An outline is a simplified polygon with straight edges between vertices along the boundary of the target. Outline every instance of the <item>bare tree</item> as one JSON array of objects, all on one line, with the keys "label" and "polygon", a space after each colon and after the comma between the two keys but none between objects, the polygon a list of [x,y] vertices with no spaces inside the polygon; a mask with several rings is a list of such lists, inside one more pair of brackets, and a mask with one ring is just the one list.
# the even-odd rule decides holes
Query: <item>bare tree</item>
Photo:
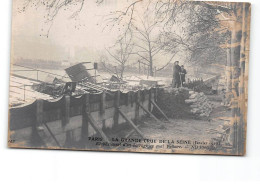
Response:
[{"label": "bare tree", "polygon": [[[45,25],[47,30],[41,35],[48,37],[50,31],[55,19],[60,12],[63,11],[67,11],[71,13],[72,14],[68,17],[71,19],[76,19],[83,8],[86,4],[86,0],[23,0],[23,5],[18,10],[19,13],[25,12],[29,8],[42,9],[45,11],[45,15],[43,16]],[[96,4],[98,5],[102,4],[105,0],[95,0]]]},{"label": "bare tree", "polygon": [[171,52],[165,52],[164,48],[165,44],[160,39],[160,28],[158,27],[158,23],[156,20],[151,22],[148,19],[144,20],[140,18],[141,25],[133,25],[132,28],[134,30],[135,36],[135,41],[134,45],[135,47],[135,51],[131,54],[133,54],[137,55],[140,59],[142,61],[146,63],[149,67],[149,74],[150,76],[154,76],[154,68],[156,57],[157,56],[164,54],[168,55],[170,54],[171,56],[169,60],[167,61],[165,65],[158,69],[156,69],[157,71],[161,70],[167,66],[171,61],[175,55],[178,51],[177,49],[177,45],[174,46],[174,48],[172,44],[172,49],[176,48],[174,49],[176,50],[171,50]]},{"label": "bare tree", "polygon": [[125,36],[126,32],[132,32],[133,36],[133,52],[130,54],[137,56],[139,61],[145,65],[149,67],[149,75],[154,76],[155,62],[156,56],[165,55],[169,55],[170,57],[169,61],[162,61],[167,63],[157,70],[161,70],[167,66],[171,61],[175,55],[178,51],[177,50],[169,52],[165,52],[162,47],[164,47],[160,41],[160,25],[161,21],[157,18],[155,12],[154,13],[155,8],[155,4],[151,1],[146,1],[136,0],[129,4],[125,9],[126,10],[112,12],[108,15],[105,20],[106,24],[106,28],[110,25],[110,31],[112,28],[116,28],[122,33],[120,39]]},{"label": "bare tree", "polygon": [[225,56],[225,54],[220,47],[220,45],[225,43],[228,39],[227,29],[221,28],[217,17],[219,13],[215,10],[210,9],[204,6],[200,6],[198,2],[178,1],[174,4],[166,2],[162,0],[157,3],[156,12],[159,17],[162,17],[164,26],[163,32],[161,36],[165,46],[164,49],[168,51],[175,50],[175,46],[177,42],[186,52],[187,57],[187,61],[196,63],[205,64],[205,61],[212,60],[210,62],[217,61],[217,58],[213,59],[214,60],[209,59],[216,50],[217,54],[214,56],[219,56],[223,57],[223,52]]},{"label": "bare tree", "polygon": [[126,33],[125,36],[119,40],[111,47],[106,49],[107,52],[111,59],[110,58],[108,62],[111,64],[115,64],[114,68],[110,69],[112,68],[107,67],[105,62],[102,62],[107,71],[111,73],[115,74],[121,79],[123,79],[124,75],[125,68],[127,63],[128,62],[131,55],[133,49],[132,38],[132,34],[130,31],[127,35]]}]

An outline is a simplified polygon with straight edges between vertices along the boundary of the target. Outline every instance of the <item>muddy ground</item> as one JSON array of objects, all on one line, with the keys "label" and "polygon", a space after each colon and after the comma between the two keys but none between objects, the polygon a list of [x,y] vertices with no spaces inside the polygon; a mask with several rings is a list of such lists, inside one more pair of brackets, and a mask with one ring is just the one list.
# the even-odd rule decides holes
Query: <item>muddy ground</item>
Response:
[{"label": "muddy ground", "polygon": [[[219,133],[223,131],[222,127],[224,124],[226,119],[231,116],[231,111],[225,107],[220,104],[222,103],[218,100],[213,100],[214,107],[213,111],[208,119],[170,119],[170,122],[165,121],[163,120],[159,122],[153,119],[148,117],[144,119],[139,127],[140,131],[144,134],[144,138],[141,138],[135,131],[128,139],[124,139],[122,143],[120,138],[124,138],[132,129],[131,127],[125,128],[115,134],[108,136],[111,137],[118,138],[121,143],[120,147],[114,148],[113,147],[110,149],[115,149],[119,151],[137,151],[146,152],[187,153],[198,153],[213,154],[219,152],[226,152],[227,150],[222,150],[224,145],[229,145],[229,140],[228,136],[225,141],[222,140],[224,135]],[[118,141],[112,142],[115,143]]]}]

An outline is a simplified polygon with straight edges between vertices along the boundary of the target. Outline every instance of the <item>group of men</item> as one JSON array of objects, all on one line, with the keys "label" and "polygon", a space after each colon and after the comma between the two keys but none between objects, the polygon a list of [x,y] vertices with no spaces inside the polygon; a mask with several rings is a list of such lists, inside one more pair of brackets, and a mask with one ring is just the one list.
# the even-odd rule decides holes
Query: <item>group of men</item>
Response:
[{"label": "group of men", "polygon": [[175,61],[174,64],[173,70],[173,74],[172,87],[176,88],[183,87],[183,85],[185,82],[185,76],[187,73],[186,68],[185,70],[184,65],[180,66],[179,65],[179,61]]}]

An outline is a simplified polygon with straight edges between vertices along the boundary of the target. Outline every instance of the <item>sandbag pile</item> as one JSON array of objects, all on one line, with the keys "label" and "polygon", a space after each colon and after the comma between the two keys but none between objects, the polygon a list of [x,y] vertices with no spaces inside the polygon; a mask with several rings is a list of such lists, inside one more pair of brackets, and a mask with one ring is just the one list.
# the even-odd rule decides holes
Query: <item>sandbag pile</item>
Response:
[{"label": "sandbag pile", "polygon": [[190,113],[191,112],[194,115],[199,118],[208,118],[210,114],[212,111],[213,106],[205,94],[201,92],[201,93],[196,92],[192,91],[189,91],[189,98],[185,100],[185,103],[189,105],[191,109]]}]

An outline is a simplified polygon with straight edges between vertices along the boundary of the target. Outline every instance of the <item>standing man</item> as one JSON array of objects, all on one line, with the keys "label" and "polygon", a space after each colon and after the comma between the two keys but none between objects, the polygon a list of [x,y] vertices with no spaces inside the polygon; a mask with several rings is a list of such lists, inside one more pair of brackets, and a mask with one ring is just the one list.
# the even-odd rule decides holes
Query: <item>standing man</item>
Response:
[{"label": "standing man", "polygon": [[180,77],[181,67],[179,65],[179,61],[175,61],[174,64],[173,71],[173,75],[172,86],[175,88],[179,88],[181,83]]},{"label": "standing man", "polygon": [[185,70],[184,65],[182,65],[181,68],[180,76],[181,82],[181,86],[183,86],[183,85],[186,81],[185,82],[185,77],[187,73],[186,68]]}]

